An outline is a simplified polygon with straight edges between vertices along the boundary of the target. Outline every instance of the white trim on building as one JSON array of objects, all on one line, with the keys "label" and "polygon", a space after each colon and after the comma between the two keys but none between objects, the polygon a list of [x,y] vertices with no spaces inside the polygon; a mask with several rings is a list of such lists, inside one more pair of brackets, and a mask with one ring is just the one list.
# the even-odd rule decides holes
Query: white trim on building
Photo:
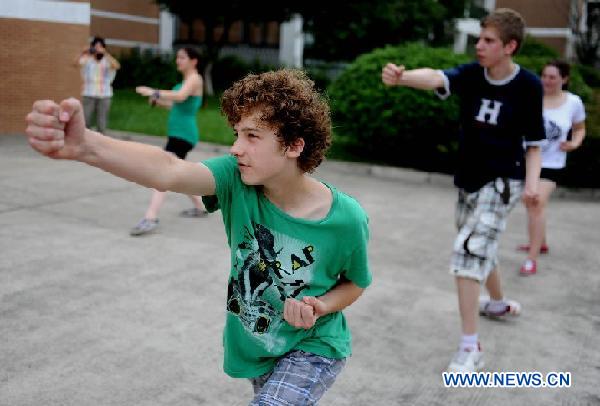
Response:
[{"label": "white trim on building", "polygon": [[105,18],[115,19],[127,21],[143,23],[157,25],[160,23],[159,18],[144,17],[135,15],[120,13],[99,10],[97,9],[91,9],[91,15],[93,16]]},{"label": "white trim on building", "polygon": [[282,65],[290,67],[299,68],[303,66],[304,35],[303,30],[303,20],[301,15],[296,14],[288,21],[280,25],[280,38],[279,61]]},{"label": "white trim on building", "polygon": [[168,52],[172,51],[173,47],[173,43],[175,38],[176,27],[175,22],[175,16],[170,13],[166,11],[160,11],[159,38],[159,46],[160,50],[164,52]]},{"label": "white trim on building", "polygon": [[567,28],[537,28],[533,27],[531,28],[527,28],[526,31],[533,36],[538,37],[551,37],[570,38],[574,35],[571,30]]},{"label": "white trim on building", "polygon": [[465,53],[467,48],[468,40],[469,35],[475,37],[479,36],[480,30],[480,24],[479,20],[470,18],[462,18],[456,20],[456,30],[454,38],[454,53]]},{"label": "white trim on building", "polygon": [[483,8],[490,12],[495,9],[496,9],[496,0],[483,0]]},{"label": "white trim on building", "polygon": [[89,3],[77,3],[56,1],[24,0],[15,1],[13,0],[2,0],[0,3],[0,18],[8,18],[71,24],[90,25],[90,7]]},{"label": "white trim on building", "polygon": [[137,47],[141,49],[158,49],[158,44],[138,41],[122,40],[121,39],[105,38],[105,43],[108,45],[130,48],[135,48]]},{"label": "white trim on building", "polygon": [[575,42],[576,38],[572,31],[568,28],[537,28],[533,27],[527,29],[527,33],[532,35],[533,37],[542,38],[556,38],[560,39],[562,38],[566,39],[565,50],[564,55],[566,59],[571,59],[575,54]]},{"label": "white trim on building", "polygon": [[[480,24],[479,20],[470,18],[464,18],[456,20],[456,30],[454,38],[454,53],[465,53],[467,48],[468,40],[469,36],[476,37],[480,34]],[[526,32],[534,37],[543,38],[562,38],[566,39],[565,58],[570,59],[574,54],[574,44],[575,38],[572,31],[568,28],[543,28],[532,27],[526,28]]]}]

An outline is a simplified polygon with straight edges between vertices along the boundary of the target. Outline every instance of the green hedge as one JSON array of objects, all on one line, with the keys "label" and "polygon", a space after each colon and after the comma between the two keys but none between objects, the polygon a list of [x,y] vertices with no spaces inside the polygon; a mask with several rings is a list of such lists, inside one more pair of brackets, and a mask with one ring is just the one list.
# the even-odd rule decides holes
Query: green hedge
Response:
[{"label": "green hedge", "polygon": [[527,35],[519,51],[518,55],[524,56],[545,58],[549,60],[559,58],[558,52],[553,48],[541,42],[535,38],[529,35]]},{"label": "green hedge", "polygon": [[596,88],[600,87],[600,69],[592,66],[584,65],[577,65],[576,68],[578,70],[586,84],[591,87],[596,87]]},{"label": "green hedge", "polygon": [[[236,81],[251,73],[261,73],[277,69],[280,67],[261,63],[257,59],[250,63],[246,62],[238,57],[234,56],[224,56],[217,61],[213,68],[213,84],[216,92],[220,93],[227,89]],[[316,67],[310,66],[305,68],[307,75],[314,81],[317,88],[322,91],[326,89],[332,81],[327,77],[326,65],[323,67]]]},{"label": "green hedge", "polygon": [[582,146],[576,150],[568,154],[567,159],[567,164],[564,176],[560,184],[571,187],[592,188],[600,188],[600,177],[597,176],[600,171],[600,138],[587,136],[584,140]]},{"label": "green hedge", "polygon": [[381,69],[388,62],[402,63],[409,69],[426,66],[441,68],[451,67],[469,61],[467,56],[454,54],[451,50],[430,48],[417,44],[411,44],[400,47],[386,47],[361,56],[345,70],[328,89],[336,132],[351,149],[369,159],[394,165],[411,167],[431,171],[452,172],[454,153],[456,149],[458,106],[456,99],[441,101],[431,92],[399,87],[389,88],[384,86],[381,81]]},{"label": "green hedge", "polygon": [[[589,102],[592,98],[592,90],[584,81],[578,66],[573,66],[571,70],[569,89],[572,92],[580,96],[584,102]],[[540,57],[518,56],[514,59],[517,63],[539,75],[540,75],[543,67],[548,62],[548,58]]]},{"label": "green hedge", "polygon": [[[142,51],[135,49],[129,53],[118,58],[122,68],[117,73],[113,86],[117,89],[133,88],[139,85],[145,85],[158,88],[178,83],[182,78],[176,69],[175,55],[171,53],[163,54],[157,54],[151,51]],[[235,56],[226,56],[215,62],[212,70],[213,86],[216,93],[220,93],[229,87],[235,81],[243,77],[250,72],[257,73],[274,69],[274,66],[264,65],[257,61],[250,63],[246,62]],[[204,70],[204,61],[201,61],[200,71]]]},{"label": "green hedge", "polygon": [[236,56],[224,56],[215,63],[212,70],[213,86],[216,93],[221,93],[232,85],[236,81],[251,73],[260,73],[276,69],[276,67],[260,63],[258,60],[248,63]]},{"label": "green hedge", "polygon": [[151,51],[141,51],[138,49],[134,49],[127,54],[118,57],[121,67],[117,73],[113,86],[116,89],[133,88],[137,86],[142,85],[158,88],[164,87],[166,85],[175,85],[180,80],[180,76],[176,69],[174,54],[156,54]]},{"label": "green hedge", "polygon": [[[443,69],[470,61],[469,56],[454,54],[450,49],[430,48],[415,43],[397,47],[386,47],[361,56],[346,69],[342,74],[328,89],[337,135],[353,155],[357,155],[362,159],[423,170],[450,173],[454,171],[456,157],[458,128],[458,103],[455,97],[442,102],[431,92],[399,87],[388,88],[381,83],[381,69],[388,62],[403,63],[407,69],[426,67]],[[578,186],[589,186],[600,181],[591,179],[589,168],[595,168],[596,173],[600,172],[600,164],[595,156],[600,156],[600,150],[586,140],[585,148],[573,155],[570,160],[571,167],[568,178],[573,186],[576,179]],[[575,68],[571,77],[571,90],[587,101],[591,98],[592,92]],[[546,57],[521,56],[515,60],[524,67],[538,73],[546,62]]]}]

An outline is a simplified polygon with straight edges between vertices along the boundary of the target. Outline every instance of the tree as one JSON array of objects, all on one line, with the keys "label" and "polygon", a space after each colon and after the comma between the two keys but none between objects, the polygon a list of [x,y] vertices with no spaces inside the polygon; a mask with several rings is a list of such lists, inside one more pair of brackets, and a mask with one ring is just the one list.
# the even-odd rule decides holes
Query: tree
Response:
[{"label": "tree", "polygon": [[[574,7],[575,30],[576,40],[576,50],[579,61],[583,64],[594,66],[598,61],[600,57],[600,4],[588,2],[586,8],[581,5]],[[585,23],[585,28],[579,23],[583,20]],[[587,15],[582,15],[585,11]]]},{"label": "tree", "polygon": [[468,0],[354,0],[350,2],[339,0],[332,0],[324,4],[315,4],[311,2],[303,7],[302,13],[305,21],[305,30],[313,35],[314,40],[307,50],[307,54],[315,58],[329,60],[352,60],[359,55],[389,44],[400,44],[410,41],[423,40],[437,44],[443,43],[447,38],[447,34],[452,18],[463,15]]},{"label": "tree", "polygon": [[554,0],[548,7],[553,7],[561,11],[562,16],[568,20],[571,31],[575,38],[575,50],[579,63],[586,65],[593,66],[599,61],[600,55],[600,3],[592,2],[589,0],[571,0],[568,2],[558,0]]},{"label": "tree", "polygon": [[438,44],[442,42],[450,19],[463,14],[466,3],[472,0],[354,0],[350,2],[343,0],[330,0],[326,2],[258,0],[252,1],[235,0],[226,2],[203,2],[184,0],[153,0],[177,16],[191,28],[196,20],[202,20],[205,28],[205,42],[201,44],[204,49],[206,62],[205,79],[210,87],[211,79],[210,71],[219,54],[220,49],[227,43],[227,35],[232,23],[238,21],[251,22],[286,21],[295,13],[302,14],[305,24],[305,31],[312,33],[315,40],[313,46],[306,51],[319,59],[336,60],[349,60],[374,48],[390,44],[397,44],[414,40],[428,40]]},{"label": "tree", "polygon": [[204,42],[202,46],[205,60],[204,76],[208,94],[212,94],[212,79],[211,72],[214,62],[218,59],[220,50],[227,42],[227,37],[232,24],[237,21],[254,22],[264,22],[273,21],[282,22],[288,20],[294,12],[294,8],[281,2],[268,0],[245,1],[241,0],[217,1],[204,2],[185,0],[155,0],[155,2],[175,15],[190,28],[190,43],[193,36],[193,28],[195,20],[202,20],[206,33]]}]

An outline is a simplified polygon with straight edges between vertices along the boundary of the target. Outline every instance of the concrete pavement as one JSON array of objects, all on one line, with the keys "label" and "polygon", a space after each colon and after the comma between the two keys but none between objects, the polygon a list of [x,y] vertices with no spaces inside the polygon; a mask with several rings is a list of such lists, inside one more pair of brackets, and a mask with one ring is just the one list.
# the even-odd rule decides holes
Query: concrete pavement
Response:
[{"label": "concrete pavement", "polygon": [[[35,154],[20,136],[0,136],[0,406],[50,405],[246,405],[252,397],[249,382],[229,378],[223,373],[221,344],[229,255],[220,215],[199,219],[183,219],[176,214],[190,204],[184,196],[170,195],[161,211],[159,232],[134,239],[127,232],[144,214],[150,191],[79,163],[50,161]],[[481,319],[480,330],[488,371],[564,371],[572,373],[572,388],[560,389],[502,388],[444,389],[441,375],[458,343],[459,324],[454,283],[447,270],[453,236],[453,212],[455,193],[449,177],[399,170],[371,169],[366,165],[326,162],[316,175],[357,198],[371,216],[370,260],[375,282],[346,313],[354,338],[354,354],[331,390],[322,399],[321,405],[547,405],[600,405],[600,205],[597,200],[570,196],[552,201],[548,210],[550,254],[540,258],[538,275],[524,279],[516,273],[524,256],[513,248],[525,240],[526,211],[519,205],[512,214],[500,245],[502,275],[506,293],[524,305],[521,318],[500,322]],[[219,149],[204,145],[189,154],[193,161],[215,155]],[[133,137],[144,142],[163,145],[164,138]]]}]

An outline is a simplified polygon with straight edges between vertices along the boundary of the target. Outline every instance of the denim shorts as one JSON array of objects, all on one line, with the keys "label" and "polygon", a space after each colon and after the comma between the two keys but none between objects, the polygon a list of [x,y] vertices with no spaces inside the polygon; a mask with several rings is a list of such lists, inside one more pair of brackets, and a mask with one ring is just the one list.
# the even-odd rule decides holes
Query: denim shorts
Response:
[{"label": "denim shorts", "polygon": [[509,213],[520,199],[523,188],[523,181],[519,180],[503,178],[498,178],[483,186],[480,190],[469,194],[460,188],[456,210],[456,224],[458,231],[454,244],[450,269],[450,273],[456,276],[470,278],[483,283],[498,264],[497,253],[499,235],[506,228],[506,219]]},{"label": "denim shorts", "polygon": [[316,405],[323,395],[332,385],[345,364],[346,359],[333,359],[302,351],[296,350],[287,354],[278,360],[273,371],[255,378],[250,379],[254,389],[255,397],[249,406],[274,406],[284,405],[289,406]]}]

